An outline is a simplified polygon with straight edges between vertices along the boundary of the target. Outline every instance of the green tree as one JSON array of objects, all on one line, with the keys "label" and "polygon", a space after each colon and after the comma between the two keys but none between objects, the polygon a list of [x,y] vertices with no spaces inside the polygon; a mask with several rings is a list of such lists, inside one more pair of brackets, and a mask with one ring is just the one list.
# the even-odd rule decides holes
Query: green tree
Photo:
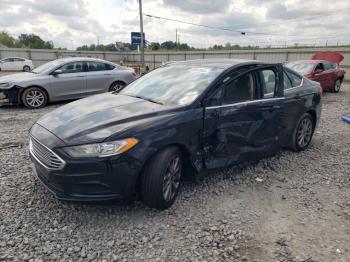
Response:
[{"label": "green tree", "polygon": [[1,31],[3,32],[0,32],[0,43],[8,47],[14,47],[15,43],[15,38],[14,38],[6,32],[5,31]]},{"label": "green tree", "polygon": [[16,47],[30,48],[37,49],[53,49],[53,42],[51,41],[45,41],[41,39],[38,35],[32,34],[21,34],[18,38],[18,40],[16,44]]}]

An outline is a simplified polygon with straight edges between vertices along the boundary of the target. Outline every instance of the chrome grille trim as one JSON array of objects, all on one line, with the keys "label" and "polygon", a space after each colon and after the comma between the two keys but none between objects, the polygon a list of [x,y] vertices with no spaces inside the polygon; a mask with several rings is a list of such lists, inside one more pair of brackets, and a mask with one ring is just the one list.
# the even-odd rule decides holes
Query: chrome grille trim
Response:
[{"label": "chrome grille trim", "polygon": [[58,170],[62,169],[66,165],[65,161],[52,151],[52,150],[45,146],[36,139],[31,136],[30,138],[29,145],[29,150],[31,154],[41,165],[50,170]]}]

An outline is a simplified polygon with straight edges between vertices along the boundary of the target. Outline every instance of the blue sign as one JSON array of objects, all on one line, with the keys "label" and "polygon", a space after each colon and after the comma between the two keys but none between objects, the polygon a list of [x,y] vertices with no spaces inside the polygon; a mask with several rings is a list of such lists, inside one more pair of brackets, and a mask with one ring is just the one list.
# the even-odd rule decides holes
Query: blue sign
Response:
[{"label": "blue sign", "polygon": [[[141,43],[141,33],[139,32],[131,32],[131,45],[136,46],[136,45],[140,45]],[[144,44],[144,45],[146,44],[145,35],[143,32]]]}]

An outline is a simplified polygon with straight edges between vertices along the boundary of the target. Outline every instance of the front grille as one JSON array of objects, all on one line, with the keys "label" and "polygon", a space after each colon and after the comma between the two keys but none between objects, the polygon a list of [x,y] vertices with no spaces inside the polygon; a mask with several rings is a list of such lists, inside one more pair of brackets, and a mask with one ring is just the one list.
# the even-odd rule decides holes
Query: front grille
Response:
[{"label": "front grille", "polygon": [[63,168],[65,166],[65,162],[51,150],[43,145],[31,136],[30,141],[29,148],[31,153],[36,160],[42,165],[48,169],[58,170]]}]

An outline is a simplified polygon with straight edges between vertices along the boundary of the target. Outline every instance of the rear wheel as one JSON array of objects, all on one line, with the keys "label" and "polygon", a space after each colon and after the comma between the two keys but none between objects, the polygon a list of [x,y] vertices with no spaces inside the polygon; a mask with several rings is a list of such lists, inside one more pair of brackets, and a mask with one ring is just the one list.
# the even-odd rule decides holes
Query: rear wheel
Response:
[{"label": "rear wheel", "polygon": [[109,90],[109,92],[120,92],[126,85],[126,84],[120,81],[115,81],[117,82],[113,82],[110,87]]},{"label": "rear wheel", "polygon": [[314,121],[312,117],[309,113],[305,113],[300,119],[297,124],[293,133],[292,149],[296,151],[302,151],[306,149],[309,145],[312,139],[312,138],[314,131],[314,125],[315,127]]},{"label": "rear wheel", "polygon": [[47,97],[46,93],[41,88],[35,87],[31,87],[24,90],[21,97],[22,98],[22,102],[26,107],[34,109],[44,107],[47,103],[48,98]]},{"label": "rear wheel", "polygon": [[338,93],[340,91],[341,85],[341,80],[339,79],[338,78],[334,85],[333,90],[334,93]]},{"label": "rear wheel", "polygon": [[183,170],[182,166],[183,162],[181,151],[176,147],[168,147],[157,153],[149,162],[146,166],[142,175],[142,201],[148,206],[159,209],[165,209],[170,207],[174,202],[177,196],[179,190],[181,177]]},{"label": "rear wheel", "polygon": [[23,69],[24,72],[30,72],[30,67],[28,66],[24,66]]}]

